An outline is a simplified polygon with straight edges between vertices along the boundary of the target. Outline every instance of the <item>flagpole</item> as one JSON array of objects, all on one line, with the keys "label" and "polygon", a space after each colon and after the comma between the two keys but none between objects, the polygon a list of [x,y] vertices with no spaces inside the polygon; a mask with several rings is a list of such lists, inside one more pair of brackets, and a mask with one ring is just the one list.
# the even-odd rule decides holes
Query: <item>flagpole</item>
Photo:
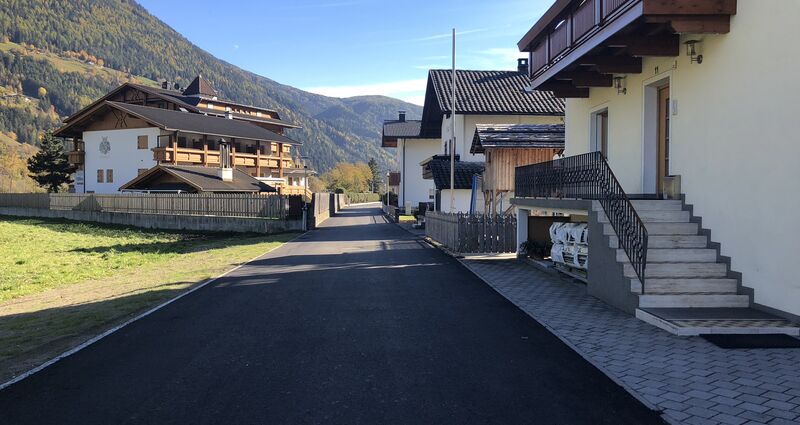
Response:
[{"label": "flagpole", "polygon": [[455,131],[456,127],[455,123],[456,111],[456,29],[452,28],[452,78],[451,85],[452,89],[451,106],[451,127],[450,150],[450,212],[455,213],[455,195],[454,188],[455,168],[456,136]]}]

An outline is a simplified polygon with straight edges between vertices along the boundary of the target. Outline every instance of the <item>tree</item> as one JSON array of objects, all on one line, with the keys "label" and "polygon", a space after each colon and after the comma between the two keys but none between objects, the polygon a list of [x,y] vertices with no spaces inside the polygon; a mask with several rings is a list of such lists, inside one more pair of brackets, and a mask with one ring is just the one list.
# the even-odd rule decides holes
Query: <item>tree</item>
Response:
[{"label": "tree", "polygon": [[369,184],[371,176],[371,172],[369,166],[363,162],[354,164],[345,162],[338,162],[334,168],[321,176],[327,185],[329,190],[334,191],[338,189],[342,189],[346,192],[365,192],[369,190]]},{"label": "tree", "polygon": [[37,93],[39,98],[42,99],[47,95],[47,90],[43,87],[39,87]]},{"label": "tree", "polygon": [[28,160],[28,169],[30,173],[30,177],[50,193],[56,193],[60,191],[64,185],[72,182],[71,175],[76,171],[69,163],[66,156],[63,143],[54,137],[51,132],[46,132],[41,139],[41,147],[40,151]]},{"label": "tree", "polygon": [[370,180],[369,184],[371,193],[378,193],[380,189],[380,185],[382,184],[382,175],[381,171],[377,162],[374,158],[370,158],[368,164],[370,171]]}]

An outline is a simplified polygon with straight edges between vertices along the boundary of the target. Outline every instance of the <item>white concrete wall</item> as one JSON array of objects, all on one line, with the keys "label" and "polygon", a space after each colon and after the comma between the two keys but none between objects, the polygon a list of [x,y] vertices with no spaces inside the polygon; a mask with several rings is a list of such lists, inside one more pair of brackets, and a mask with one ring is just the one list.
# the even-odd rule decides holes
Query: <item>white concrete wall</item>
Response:
[{"label": "white concrete wall", "polygon": [[723,255],[732,257],[732,270],[742,272],[744,285],[755,289],[755,302],[800,316],[800,278],[793,266],[799,255],[800,168],[796,164],[800,151],[797,133],[797,97],[800,92],[800,46],[795,37],[796,19],[800,14],[800,2],[788,0],[738,2],[738,13],[731,18],[730,34],[685,36],[680,40],[700,39],[699,52],[705,56],[702,64],[691,64],[682,45],[678,58],[649,58],[644,62],[643,75],[627,75],[627,95],[618,95],[614,89],[592,89],[589,99],[570,99],[567,103],[567,156],[590,151],[590,112],[607,106],[609,113],[609,161],[626,191],[633,193],[652,191],[654,161],[648,142],[653,136],[645,105],[653,93],[645,86],[669,78],[673,108],[671,117],[671,168],[667,173],[680,175],[687,202],[695,206],[695,214],[703,217],[703,226],[712,229],[712,239],[721,243]]},{"label": "white concrete wall", "polygon": [[[459,212],[468,213],[470,209],[471,193],[471,189],[454,189],[455,197],[455,212]],[[441,192],[441,206],[442,212],[450,212],[450,189],[443,189]],[[478,203],[482,204],[482,196],[478,195]],[[478,205],[476,206],[482,207],[482,205]]]},{"label": "white concrete wall", "polygon": [[[460,156],[461,161],[474,162],[484,162],[485,158],[483,154],[474,155],[470,153],[472,142],[476,128],[476,124],[560,124],[564,123],[564,117],[556,116],[512,115],[469,115],[455,114],[456,132],[456,154]],[[451,127],[450,118],[444,116],[442,124],[442,136],[439,148],[439,153],[450,154],[446,149],[446,143],[451,137],[452,132]]]},{"label": "white concrete wall", "polygon": [[401,174],[399,201],[400,206],[405,205],[406,201],[411,202],[413,207],[417,207],[420,202],[432,202],[435,200],[430,197],[430,191],[434,189],[434,185],[433,180],[427,180],[422,178],[422,168],[419,164],[424,160],[432,156],[440,153],[441,146],[439,139],[399,139],[397,148],[399,169]]},{"label": "white concrete wall", "polygon": [[[83,139],[85,143],[85,191],[99,193],[114,193],[118,192],[119,187],[133,179],[138,175],[138,169],[148,169],[156,165],[151,149],[157,146],[157,138],[161,133],[160,129],[153,127],[149,128],[125,129],[94,131],[87,131],[83,133]],[[148,135],[149,149],[137,149],[139,135]],[[110,150],[105,154],[99,149],[104,137],[110,143]],[[113,169],[114,183],[106,183],[105,175],[109,169]],[[104,169],[104,183],[97,183],[97,169]],[[81,192],[80,188],[75,190]]]}]

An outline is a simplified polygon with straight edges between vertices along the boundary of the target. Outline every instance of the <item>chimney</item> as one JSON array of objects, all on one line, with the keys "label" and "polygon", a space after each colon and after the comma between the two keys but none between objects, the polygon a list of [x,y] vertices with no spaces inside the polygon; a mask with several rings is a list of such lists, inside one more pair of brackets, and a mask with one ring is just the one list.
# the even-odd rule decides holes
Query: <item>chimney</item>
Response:
[{"label": "chimney", "polygon": [[399,121],[401,122],[405,122],[406,120],[406,111],[399,111]]},{"label": "chimney", "polygon": [[162,89],[169,89],[170,85],[170,81],[165,79],[161,84]]},{"label": "chimney", "polygon": [[518,72],[527,74],[529,70],[529,59],[527,58],[519,58],[517,59],[518,63],[518,69],[517,67]]},{"label": "chimney", "polygon": [[223,139],[219,139],[220,167],[218,171],[218,176],[222,181],[227,182],[233,181],[233,169],[230,163],[230,153],[229,144]]}]

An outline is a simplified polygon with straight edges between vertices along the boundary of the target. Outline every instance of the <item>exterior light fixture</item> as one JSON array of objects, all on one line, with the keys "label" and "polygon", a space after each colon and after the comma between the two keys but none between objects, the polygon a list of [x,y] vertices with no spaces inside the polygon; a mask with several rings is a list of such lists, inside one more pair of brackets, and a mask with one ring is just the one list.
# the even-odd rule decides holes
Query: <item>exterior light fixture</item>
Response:
[{"label": "exterior light fixture", "polygon": [[701,64],[703,60],[703,55],[697,53],[697,44],[702,42],[699,40],[689,40],[683,43],[686,45],[686,55],[690,57],[690,63],[694,63]]},{"label": "exterior light fixture", "polygon": [[613,79],[614,84],[614,88],[616,88],[617,92],[617,94],[627,94],[626,81],[626,77],[624,76],[615,76]]}]

